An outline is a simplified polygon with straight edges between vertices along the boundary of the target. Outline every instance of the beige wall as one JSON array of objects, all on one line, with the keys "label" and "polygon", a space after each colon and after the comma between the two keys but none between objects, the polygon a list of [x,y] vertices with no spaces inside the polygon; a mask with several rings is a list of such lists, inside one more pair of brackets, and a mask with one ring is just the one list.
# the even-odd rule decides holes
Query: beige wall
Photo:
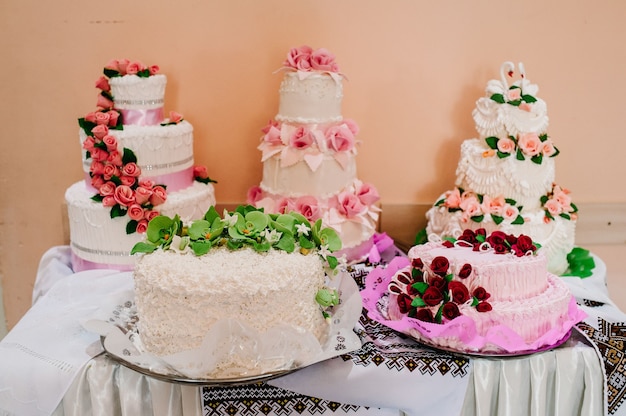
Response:
[{"label": "beige wall", "polygon": [[622,29],[626,3],[620,0],[584,1],[560,0],[503,1],[347,0],[112,1],[106,2],[3,0],[0,4],[0,30],[3,55],[0,70],[0,135],[3,146],[0,156],[0,268],[8,328],[12,327],[28,309],[39,256],[51,246],[66,244],[64,189],[82,177],[76,119],[94,109],[96,90],[93,85],[104,64],[112,58],[128,58],[159,65],[169,78],[165,111],[178,110],[195,126],[196,162],[209,166],[211,176],[218,180],[217,197],[220,203],[243,202],[247,188],[260,180],[259,130],[276,112],[280,74],[274,74],[289,48],[304,43],[333,50],[348,79],[342,113],[360,123],[362,145],[358,158],[359,177],[378,186],[384,204],[432,203],[440,192],[452,186],[460,142],[475,134],[470,111],[489,79],[496,77],[504,60],[524,61],[530,80],[539,84],[541,97],[548,103],[551,122],[549,132],[562,152],[557,161],[557,182],[571,189],[576,203],[625,202],[626,148],[624,137],[626,86],[626,31]]}]

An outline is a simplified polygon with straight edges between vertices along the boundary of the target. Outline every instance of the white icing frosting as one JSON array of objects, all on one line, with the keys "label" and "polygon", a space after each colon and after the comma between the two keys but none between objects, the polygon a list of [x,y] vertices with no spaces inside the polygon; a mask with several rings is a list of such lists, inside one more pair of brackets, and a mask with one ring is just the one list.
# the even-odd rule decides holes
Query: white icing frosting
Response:
[{"label": "white icing frosting", "polygon": [[[193,143],[193,126],[188,122],[184,120],[180,123],[163,126],[157,125],[144,126],[134,125],[125,125],[123,130],[110,129],[109,134],[116,137],[119,149],[127,148],[132,150],[137,158],[137,164],[141,169],[143,177],[163,175],[179,172],[193,166],[194,162]],[[83,170],[88,174],[91,166],[91,159],[86,159],[86,151],[82,148],[82,144],[87,137],[84,130],[80,129],[79,134],[83,164]]]},{"label": "white icing frosting", "polygon": [[470,139],[464,141],[461,146],[461,152],[456,171],[456,185],[464,190],[494,197],[501,196],[515,200],[518,206],[524,207],[524,212],[538,209],[541,205],[540,197],[548,192],[552,187],[555,177],[555,167],[554,158],[544,157],[541,164],[534,163],[529,157],[522,161],[517,159],[515,153],[503,159],[494,154],[487,157],[483,155],[489,148],[480,139]]},{"label": "white icing frosting", "polygon": [[[157,355],[167,355],[198,347],[209,329],[221,319],[234,319],[261,332],[285,324],[313,334],[323,343],[328,326],[315,299],[317,291],[324,286],[325,277],[320,257],[315,253],[304,255],[275,250],[260,254],[250,249],[231,251],[225,248],[216,248],[199,257],[191,253],[183,254],[160,250],[142,257],[134,271],[136,303],[140,318],[139,327],[142,341],[147,349]],[[235,355],[238,346],[233,346]]]},{"label": "white icing frosting", "polygon": [[341,107],[343,95],[343,88],[342,83],[326,73],[306,73],[305,78],[301,79],[301,74],[297,72],[286,72],[279,90],[280,97],[279,102],[279,109],[275,119],[279,121],[310,124],[319,123],[337,122],[342,120]]},{"label": "white icing frosting", "polygon": [[352,184],[356,177],[356,163],[354,155],[347,155],[347,167],[343,167],[329,154],[321,154],[321,163],[314,172],[304,160],[287,167],[281,167],[281,160],[280,155],[276,155],[263,162],[263,174],[260,188],[267,192],[288,197],[297,197],[307,195],[315,195],[321,198],[327,198],[339,192],[346,187]]},{"label": "white icing frosting", "polygon": [[129,110],[144,110],[155,109],[163,107],[165,91],[167,80],[165,74],[157,74],[147,77],[140,77],[136,75],[127,75],[120,77],[113,77],[109,79],[109,84],[111,88],[111,93],[114,99],[116,109]]},{"label": "white icing frosting", "polygon": [[[86,187],[83,180],[74,184],[67,189],[65,197],[68,208],[68,214],[72,251],[79,257],[90,262],[123,266],[132,265],[136,262],[136,256],[131,256],[130,252],[133,246],[144,239],[145,235],[137,233],[126,234],[126,225],[129,220],[128,214],[122,217],[111,218],[109,208],[91,200],[94,192]],[[191,186],[180,191],[168,194],[166,202],[156,207],[160,213],[170,216],[177,214],[185,221],[200,218],[204,215],[210,206],[215,205],[214,185],[194,182]]]}]

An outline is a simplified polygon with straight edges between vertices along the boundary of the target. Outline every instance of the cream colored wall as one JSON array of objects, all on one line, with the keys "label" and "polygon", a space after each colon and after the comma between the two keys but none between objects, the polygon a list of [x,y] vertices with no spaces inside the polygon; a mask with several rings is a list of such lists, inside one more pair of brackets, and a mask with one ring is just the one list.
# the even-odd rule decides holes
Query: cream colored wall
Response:
[{"label": "cream colored wall", "polygon": [[217,197],[220,203],[243,202],[247,188],[260,180],[259,130],[276,112],[280,74],[274,74],[290,47],[305,44],[331,49],[348,78],[342,113],[360,123],[362,145],[358,158],[359,177],[378,186],[384,204],[432,203],[440,192],[452,186],[460,142],[475,135],[471,112],[487,81],[497,76],[503,60],[524,61],[530,80],[539,84],[541,97],[548,103],[551,122],[549,132],[562,152],[557,161],[557,181],[572,190],[576,203],[625,202],[626,148],[623,136],[626,59],[624,21],[626,1],[527,0],[523,1],[340,0],[118,1],[100,2],[5,0],[0,3],[0,39],[3,55],[0,67],[0,135],[3,146],[0,156],[0,263],[7,323],[10,329],[28,309],[38,261],[47,248],[66,243],[64,189],[82,177],[76,119],[95,108],[95,81],[105,63],[112,58],[128,58],[159,65],[169,78],[165,110],[178,110],[195,126],[196,162],[209,166],[211,176],[218,180]]}]

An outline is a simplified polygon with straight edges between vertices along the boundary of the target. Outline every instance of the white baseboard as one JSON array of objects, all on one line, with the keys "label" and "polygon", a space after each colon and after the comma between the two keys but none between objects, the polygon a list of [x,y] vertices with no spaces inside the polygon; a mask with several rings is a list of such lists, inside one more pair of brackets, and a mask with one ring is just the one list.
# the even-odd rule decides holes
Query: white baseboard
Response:
[{"label": "white baseboard", "polygon": [[4,336],[8,333],[6,317],[5,316],[5,311],[3,301],[2,280],[0,277],[0,340],[4,338]]}]

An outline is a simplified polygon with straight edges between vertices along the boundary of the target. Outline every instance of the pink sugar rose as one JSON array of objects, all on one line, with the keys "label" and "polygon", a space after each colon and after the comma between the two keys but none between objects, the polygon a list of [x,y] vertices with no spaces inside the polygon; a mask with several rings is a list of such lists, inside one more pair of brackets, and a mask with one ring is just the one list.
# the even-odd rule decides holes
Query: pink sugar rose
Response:
[{"label": "pink sugar rose", "polygon": [[152,187],[153,194],[150,198],[150,202],[153,206],[157,206],[160,205],[165,202],[167,198],[167,194],[165,188],[159,185]]},{"label": "pink sugar rose", "polygon": [[122,184],[131,187],[133,187],[137,181],[137,179],[136,177],[124,175],[122,174],[119,178]]},{"label": "pink sugar rose", "polygon": [[104,179],[108,181],[109,179],[110,181],[113,176],[119,177],[120,175],[120,171],[118,167],[112,164],[108,163],[104,165],[104,170],[103,175]]},{"label": "pink sugar rose", "polygon": [[370,206],[377,202],[380,198],[379,194],[376,188],[372,185],[368,183],[361,183],[359,187],[358,185],[355,193],[363,205]]},{"label": "pink sugar rose", "polygon": [[95,123],[97,124],[106,125],[104,126],[108,125],[110,117],[111,116],[107,113],[103,112],[97,112],[95,115]]},{"label": "pink sugar rose", "polygon": [[90,122],[95,124],[96,120],[95,118],[96,114],[96,112],[88,112],[84,117],[85,121]]},{"label": "pink sugar rose", "polygon": [[521,89],[519,88],[512,88],[514,89],[509,89],[507,92],[507,100],[509,101],[513,101],[517,100],[521,98]]},{"label": "pink sugar rose", "polygon": [[518,144],[523,153],[532,156],[539,154],[542,150],[542,143],[537,134],[535,133],[524,133],[519,135]]},{"label": "pink sugar rose", "polygon": [[130,219],[138,221],[144,219],[144,211],[142,207],[138,204],[137,203],[133,203],[128,207],[128,211],[127,212]]},{"label": "pink sugar rose", "polygon": [[154,218],[160,215],[159,211],[153,210],[144,210],[144,217],[148,222],[152,220]]},{"label": "pink sugar rose", "polygon": [[335,61],[335,56],[331,52],[324,48],[320,48],[313,52],[310,59],[311,63],[311,67],[315,70],[323,71],[338,72],[339,68]]},{"label": "pink sugar rose", "polygon": [[112,207],[116,205],[117,203],[117,202],[113,196],[105,196],[102,201],[102,205],[105,207]]},{"label": "pink sugar rose", "polygon": [[127,66],[128,66],[130,62],[129,60],[124,58],[125,59],[122,59],[118,60],[117,65],[117,69],[121,76],[122,75],[126,75],[127,70]]},{"label": "pink sugar rose", "polygon": [[470,218],[482,214],[481,207],[480,203],[476,197],[477,196],[472,196],[466,198],[462,200],[459,206],[464,212],[464,215]]},{"label": "pink sugar rose", "polygon": [[515,142],[512,140],[508,138],[498,139],[497,146],[498,150],[503,153],[513,153],[515,150]]},{"label": "pink sugar rose", "polygon": [[551,198],[544,204],[544,208],[553,216],[558,215],[562,212],[562,207],[560,203],[555,199]]},{"label": "pink sugar rose", "polygon": [[114,105],[113,101],[106,97],[101,94],[99,96],[98,94],[96,106],[103,109],[109,109],[113,107]]},{"label": "pink sugar rose", "polygon": [[107,124],[111,127],[115,127],[117,125],[120,113],[114,110],[110,110],[109,112],[108,110],[109,118],[109,124]]},{"label": "pink sugar rose", "polygon": [[553,156],[556,152],[556,149],[553,143],[549,138],[548,140],[544,141],[543,144],[542,151],[543,155],[549,157]]},{"label": "pink sugar rose", "polygon": [[101,140],[109,133],[109,129],[107,125],[100,124],[96,126],[91,130],[91,134],[97,139]]},{"label": "pink sugar rose", "polygon": [[284,197],[279,199],[276,203],[276,211],[279,213],[288,213],[296,210],[295,207],[295,202],[289,198]]},{"label": "pink sugar rose", "polygon": [[194,167],[193,165],[193,176],[194,178],[198,177],[203,179],[208,177],[208,171],[206,166],[199,165],[195,165]]},{"label": "pink sugar rose", "polygon": [[338,209],[341,214],[350,219],[355,217],[362,213],[366,210],[366,206],[362,204],[358,197],[352,193],[346,192],[342,192],[337,196],[338,202]]},{"label": "pink sugar rose", "polygon": [[102,142],[106,145],[107,149],[109,152],[115,150],[117,150],[117,140],[115,136],[111,135],[106,135],[102,138]]},{"label": "pink sugar rose", "polygon": [[263,137],[263,141],[269,144],[274,146],[278,146],[282,145],[280,126],[278,124],[270,123],[262,130],[265,134]]},{"label": "pink sugar rose", "polygon": [[172,123],[180,123],[183,119],[183,115],[179,113],[174,111],[170,111],[169,116],[169,122]]},{"label": "pink sugar rose", "polygon": [[312,48],[306,45],[299,47],[291,48],[283,65],[298,70],[305,71],[309,71],[311,68],[311,64],[310,59],[313,52]]},{"label": "pink sugar rose", "polygon": [[102,162],[93,160],[90,166],[90,172],[94,175],[102,175],[104,172],[104,165]]},{"label": "pink sugar rose", "polygon": [[91,177],[91,186],[96,189],[98,190],[104,185],[105,181],[102,175],[96,175]]},{"label": "pink sugar rose", "polygon": [[297,199],[295,203],[295,210],[301,214],[310,221],[315,221],[321,217],[321,214],[317,199],[312,196],[304,196]]},{"label": "pink sugar rose", "polygon": [[152,194],[153,193],[151,189],[140,186],[136,188],[135,193],[135,197],[136,203],[140,204],[138,205],[143,205],[149,201]]},{"label": "pink sugar rose", "polygon": [[265,134],[267,134],[272,128],[273,127],[278,128],[280,131],[280,124],[278,121],[274,120],[269,120],[267,125],[260,130]]},{"label": "pink sugar rose", "polygon": [[309,130],[302,126],[297,128],[290,138],[289,140],[291,146],[297,149],[303,149],[307,148],[313,144],[314,140],[313,136]]},{"label": "pink sugar rose", "polygon": [[122,169],[122,171],[125,175],[133,177],[137,177],[141,175],[141,168],[135,163],[134,162],[130,162],[130,163],[125,164]]},{"label": "pink sugar rose", "polygon": [[92,160],[102,162],[106,161],[109,155],[106,151],[95,146],[91,152],[91,156]]},{"label": "pink sugar rose", "polygon": [[107,162],[116,166],[122,167],[122,154],[117,150],[113,150],[108,153]]},{"label": "pink sugar rose", "polygon": [[122,206],[127,207],[135,203],[135,193],[129,186],[123,185],[119,185],[116,189],[113,196],[116,202]]},{"label": "pink sugar rose", "polygon": [[160,67],[157,65],[152,65],[148,68],[149,70],[150,75],[155,75],[160,71]]},{"label": "pink sugar rose", "polygon": [[257,203],[263,197],[263,193],[262,189],[258,186],[254,186],[250,188],[249,189],[247,193],[247,200],[246,198],[247,203],[253,205]]},{"label": "pink sugar rose", "polygon": [[89,136],[83,141],[82,146],[82,148],[90,152],[94,149],[95,141],[94,137],[90,136]]},{"label": "pink sugar rose", "polygon": [[129,63],[126,68],[126,73],[129,75],[135,75],[145,67],[143,64],[137,61],[135,61]]},{"label": "pink sugar rose", "polygon": [[110,90],[110,86],[108,80],[108,78],[104,76],[100,76],[96,81],[95,86],[97,88],[104,91],[108,91]]},{"label": "pink sugar rose", "polygon": [[331,149],[338,152],[351,150],[354,146],[355,140],[354,136],[351,130],[345,124],[341,124],[343,125],[333,126],[326,130],[325,135],[327,142],[327,146]]},{"label": "pink sugar rose", "polygon": [[136,228],[136,232],[141,234],[145,233],[148,227],[148,221],[144,219],[139,221]]},{"label": "pink sugar rose", "polygon": [[444,206],[452,209],[459,208],[461,201],[461,196],[460,192],[458,188],[455,188],[454,190],[448,191],[444,194],[445,201],[444,202]]},{"label": "pink sugar rose", "polygon": [[520,108],[519,109],[527,112],[531,112],[532,110],[532,105],[528,103],[524,102],[523,102],[521,103],[520,104],[518,108]]},{"label": "pink sugar rose", "polygon": [[147,179],[142,179],[139,183],[139,187],[147,188],[148,189],[152,190],[152,189],[155,185],[154,181]]},{"label": "pink sugar rose", "polygon": [[113,196],[115,192],[116,187],[117,187],[115,183],[111,181],[106,181],[99,189],[99,191],[100,195],[105,196]]},{"label": "pink sugar rose", "polygon": [[555,184],[553,192],[553,198],[560,204],[563,209],[567,210],[571,209],[571,204],[572,200],[570,196],[570,190],[564,189]]},{"label": "pink sugar rose", "polygon": [[516,207],[509,204],[505,204],[502,210],[501,216],[507,220],[513,221],[514,220],[518,217],[519,213],[519,209]]},{"label": "pink sugar rose", "polygon": [[359,132],[360,130],[358,125],[354,120],[350,119],[344,119],[343,122],[350,130],[355,137]]},{"label": "pink sugar rose", "polygon": [[117,71],[119,71],[119,64],[117,59],[112,59],[103,67],[106,69],[111,69]]},{"label": "pink sugar rose", "polygon": [[492,214],[496,215],[501,216],[504,207],[506,203],[505,198],[501,196],[494,198],[489,197],[486,194],[483,198],[483,202],[481,206],[482,211],[487,214]]}]

